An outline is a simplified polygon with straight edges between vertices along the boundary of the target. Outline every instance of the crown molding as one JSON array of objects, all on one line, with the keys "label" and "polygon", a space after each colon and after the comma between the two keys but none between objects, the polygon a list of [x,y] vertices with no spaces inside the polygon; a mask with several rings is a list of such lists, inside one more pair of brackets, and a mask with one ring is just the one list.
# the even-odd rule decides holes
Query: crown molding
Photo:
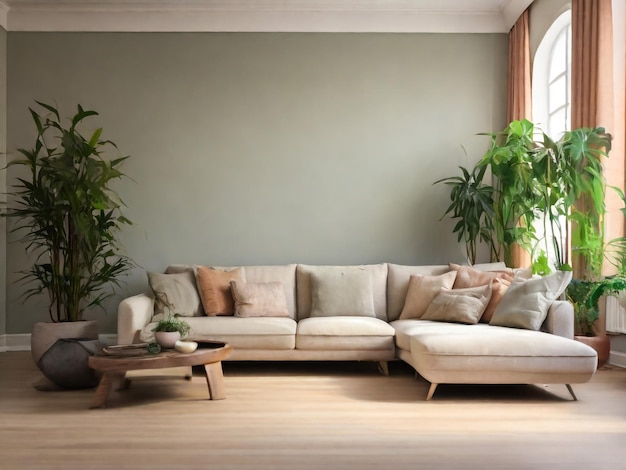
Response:
[{"label": "crown molding", "polygon": [[125,1],[65,0],[58,1],[42,0],[3,0],[0,4],[0,23],[9,31],[112,32],[344,32],[441,33],[506,33],[532,0],[281,0],[130,0]]}]

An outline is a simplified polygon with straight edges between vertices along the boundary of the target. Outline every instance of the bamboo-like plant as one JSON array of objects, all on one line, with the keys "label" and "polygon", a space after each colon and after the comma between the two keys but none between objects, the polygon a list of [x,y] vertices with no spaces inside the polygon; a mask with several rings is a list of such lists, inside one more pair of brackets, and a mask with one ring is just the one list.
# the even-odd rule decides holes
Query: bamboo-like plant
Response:
[{"label": "bamboo-like plant", "polygon": [[492,234],[494,230],[493,225],[494,212],[493,207],[493,187],[483,183],[486,168],[477,166],[470,173],[465,167],[459,167],[463,176],[448,177],[437,181],[433,184],[443,183],[449,186],[451,203],[442,217],[451,214],[452,219],[459,219],[452,232],[458,234],[458,242],[464,241],[468,261],[472,264],[476,263],[478,240],[489,246],[493,256],[497,253]]},{"label": "bamboo-like plant", "polygon": [[76,113],[65,127],[58,110],[54,106],[36,101],[47,115],[43,116],[36,111],[29,109],[37,131],[34,147],[30,149],[18,149],[21,158],[8,162],[8,167],[26,168],[30,175],[26,177],[18,177],[10,192],[9,206],[6,215],[16,221],[12,232],[20,233],[27,252],[35,255],[35,262],[29,270],[23,271],[20,280],[27,284],[34,284],[24,292],[25,299],[47,291],[49,298],[49,315],[53,322],[81,320],[85,308],[101,306],[103,301],[113,294],[113,288],[118,285],[120,277],[133,266],[133,262],[123,254],[117,237],[121,226],[132,223],[120,213],[124,204],[112,188],[110,183],[125,176],[119,168],[128,156],[109,160],[102,157],[105,150],[117,148],[111,140],[101,140],[102,129],[98,128],[87,138],[79,130],[85,119],[99,114],[94,111],[84,109],[79,105]]}]

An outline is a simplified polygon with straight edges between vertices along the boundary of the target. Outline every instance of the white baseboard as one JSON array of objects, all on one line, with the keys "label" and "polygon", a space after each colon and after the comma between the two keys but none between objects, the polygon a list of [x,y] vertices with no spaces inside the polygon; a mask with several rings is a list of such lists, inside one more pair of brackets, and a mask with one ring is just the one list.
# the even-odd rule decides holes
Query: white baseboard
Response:
[{"label": "white baseboard", "polygon": [[609,364],[611,365],[619,367],[626,368],[626,353],[618,351],[614,351],[612,349],[610,353]]},{"label": "white baseboard", "polygon": [[[3,335],[0,335],[0,352],[17,351],[30,351],[30,334],[7,334]],[[104,345],[112,345],[117,344],[117,334],[99,334],[98,340]]]}]

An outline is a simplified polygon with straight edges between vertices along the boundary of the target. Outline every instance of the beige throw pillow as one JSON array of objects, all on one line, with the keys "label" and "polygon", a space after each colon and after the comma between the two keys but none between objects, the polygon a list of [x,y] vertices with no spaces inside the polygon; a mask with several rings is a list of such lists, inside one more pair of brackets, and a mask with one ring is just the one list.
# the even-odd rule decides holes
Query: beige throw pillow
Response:
[{"label": "beige throw pillow", "polygon": [[410,319],[421,318],[424,313],[430,304],[442,289],[452,289],[457,274],[455,270],[438,276],[418,275],[410,275],[409,284],[404,306],[400,315],[399,319]]},{"label": "beige throw pillow", "polygon": [[442,289],[439,294],[435,297],[421,318],[422,320],[426,320],[472,324],[478,323],[491,297],[491,285],[484,286],[450,290]]},{"label": "beige throw pillow", "polygon": [[539,330],[547,315],[548,309],[552,303],[562,294],[571,280],[572,273],[560,271],[550,275],[539,278],[535,278],[519,282],[513,282],[497,307],[490,322],[491,325],[503,326],[535,330]]},{"label": "beige throw pillow", "polygon": [[195,272],[197,285],[204,310],[204,312],[207,316],[230,315],[234,315],[234,302],[230,286],[230,281],[244,281],[242,271],[238,268],[231,271],[224,271],[213,269],[203,266],[197,266]]},{"label": "beige throw pillow", "polygon": [[235,316],[240,317],[289,317],[289,313],[283,284],[280,282],[246,283],[238,281],[231,281],[230,284],[235,305]]},{"label": "beige throw pillow", "polygon": [[489,271],[479,270],[469,266],[456,265],[451,263],[449,266],[453,270],[457,271],[457,275],[454,284],[453,289],[459,289],[482,286],[492,284],[492,294],[491,299],[480,321],[485,323],[489,323],[497,306],[503,297],[506,291],[511,284],[515,275],[513,271],[509,269]]},{"label": "beige throw pillow", "polygon": [[202,307],[195,283],[193,271],[191,269],[183,272],[172,274],[167,274],[151,272],[147,272],[149,285],[155,297],[155,314],[177,314],[181,316],[198,316],[202,315]]},{"label": "beige throw pillow", "polygon": [[311,317],[332,316],[360,316],[375,317],[374,300],[371,276],[369,272],[363,268],[357,267],[330,267],[321,272],[311,272]]},{"label": "beige throw pillow", "polygon": [[442,289],[440,293],[432,301],[422,316],[422,320],[427,320],[451,322],[456,323],[465,323],[471,325],[475,325],[483,314],[491,296],[491,285],[476,287],[470,287],[463,289]]}]

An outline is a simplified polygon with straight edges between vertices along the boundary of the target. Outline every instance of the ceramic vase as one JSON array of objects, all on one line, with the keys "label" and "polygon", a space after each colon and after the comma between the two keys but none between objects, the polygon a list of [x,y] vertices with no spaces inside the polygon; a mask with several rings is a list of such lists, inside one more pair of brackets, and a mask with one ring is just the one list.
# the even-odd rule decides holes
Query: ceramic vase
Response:
[{"label": "ceramic vase", "polygon": [[180,334],[177,330],[173,332],[155,332],[155,337],[156,341],[161,347],[166,349],[170,349],[175,347],[175,343],[181,338]]}]

